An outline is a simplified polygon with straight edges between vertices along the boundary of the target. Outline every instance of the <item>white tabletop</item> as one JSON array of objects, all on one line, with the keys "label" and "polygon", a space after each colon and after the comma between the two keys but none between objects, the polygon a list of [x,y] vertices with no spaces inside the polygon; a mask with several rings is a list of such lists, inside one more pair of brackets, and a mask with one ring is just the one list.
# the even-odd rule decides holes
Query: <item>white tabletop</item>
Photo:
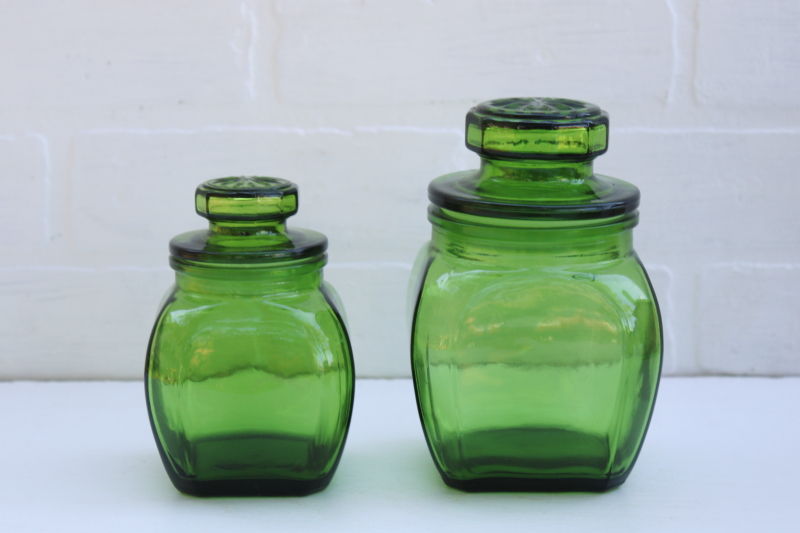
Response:
[{"label": "white tabletop", "polygon": [[147,420],[142,383],[125,382],[0,382],[0,532],[87,532],[316,531],[407,531],[678,532],[800,532],[800,378],[665,378],[662,383],[652,424],[639,460],[625,485],[606,493],[525,494],[521,493],[466,494],[443,485],[423,441],[410,380],[358,380],[351,431],[338,471],[326,491],[300,498],[198,498],[181,495],[173,488],[161,464]]}]

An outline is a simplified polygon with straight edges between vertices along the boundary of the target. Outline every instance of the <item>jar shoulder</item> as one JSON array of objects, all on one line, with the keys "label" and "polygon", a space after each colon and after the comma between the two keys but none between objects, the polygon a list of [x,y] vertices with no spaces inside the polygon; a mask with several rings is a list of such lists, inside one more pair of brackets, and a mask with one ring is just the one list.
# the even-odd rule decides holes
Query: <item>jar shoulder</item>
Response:
[{"label": "jar shoulder", "polygon": [[160,312],[155,325],[149,351],[148,371],[157,374],[166,371],[183,375],[188,372],[195,378],[245,367],[254,368],[281,375],[301,373],[323,373],[336,368],[352,368],[352,355],[346,327],[340,314],[321,290],[260,297],[226,298],[197,295],[176,289],[170,296]]},{"label": "jar shoulder", "polygon": [[190,329],[208,321],[222,320],[232,328],[237,323],[245,324],[249,321],[263,321],[269,319],[284,319],[293,318],[313,328],[319,328],[327,325],[327,320],[319,320],[327,315],[338,321],[342,311],[340,302],[328,294],[328,287],[322,287],[317,290],[258,296],[232,297],[192,293],[174,288],[170,290],[162,303],[157,321],[165,325],[170,325]]},{"label": "jar shoulder", "polygon": [[431,251],[429,264],[420,266],[419,276],[425,279],[421,282],[423,295],[445,297],[459,293],[482,293],[493,288],[499,289],[504,286],[517,287],[521,284],[544,286],[558,284],[565,287],[580,286],[590,293],[595,290],[612,293],[628,300],[654,300],[653,290],[643,266],[637,255],[633,253],[616,260],[597,263],[550,265],[542,265],[533,260],[529,262],[519,261],[509,264],[496,261],[488,262],[464,261]]},{"label": "jar shoulder", "polygon": [[574,339],[591,334],[595,340],[607,337],[610,344],[622,343],[626,338],[657,337],[660,324],[656,300],[644,269],[636,256],[631,255],[612,262],[553,267],[523,266],[505,266],[463,262],[439,255],[435,256],[428,267],[414,318],[416,336],[452,337],[454,342],[478,345],[491,338],[496,342],[505,342],[512,336],[526,339],[535,333],[545,339],[563,336]]}]

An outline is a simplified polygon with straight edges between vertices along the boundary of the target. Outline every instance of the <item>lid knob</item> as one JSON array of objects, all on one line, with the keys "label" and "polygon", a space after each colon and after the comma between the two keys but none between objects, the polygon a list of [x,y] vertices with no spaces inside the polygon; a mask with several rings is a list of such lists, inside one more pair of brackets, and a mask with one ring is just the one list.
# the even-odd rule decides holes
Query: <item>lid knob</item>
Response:
[{"label": "lid knob", "polygon": [[195,199],[197,214],[211,220],[240,220],[244,221],[257,220],[283,219],[295,214],[298,209],[298,193],[296,184],[286,180],[269,177],[242,176],[213,179],[205,182],[197,188]]},{"label": "lid knob", "polygon": [[522,159],[559,159],[582,160],[591,159],[605,152],[608,146],[608,114],[595,105],[575,100],[556,98],[504,98],[481,103],[470,110],[466,118],[466,147],[483,155]]}]

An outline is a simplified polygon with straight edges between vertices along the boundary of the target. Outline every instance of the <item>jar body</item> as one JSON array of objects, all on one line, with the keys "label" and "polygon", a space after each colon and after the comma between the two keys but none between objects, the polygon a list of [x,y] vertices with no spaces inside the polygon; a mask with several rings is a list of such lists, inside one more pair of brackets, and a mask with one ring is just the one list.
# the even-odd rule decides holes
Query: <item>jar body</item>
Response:
[{"label": "jar body", "polygon": [[300,495],[322,490],[330,481],[340,458],[350,421],[354,390],[354,371],[351,349],[338,301],[317,270],[298,279],[275,279],[271,273],[215,274],[212,278],[178,269],[176,286],[171,289],[158,316],[150,341],[145,376],[147,402],[154,435],[166,469],[177,490],[194,495]]},{"label": "jar body", "polygon": [[631,245],[636,213],[608,225],[591,228],[491,227],[491,221],[479,224],[448,219],[447,210],[432,208],[433,238],[421,253],[412,321],[412,367],[419,411],[429,448],[445,483],[458,489],[473,491],[604,490],[622,483],[630,472],[643,440],[655,400],[662,358],[661,326],[656,300],[645,272]]}]

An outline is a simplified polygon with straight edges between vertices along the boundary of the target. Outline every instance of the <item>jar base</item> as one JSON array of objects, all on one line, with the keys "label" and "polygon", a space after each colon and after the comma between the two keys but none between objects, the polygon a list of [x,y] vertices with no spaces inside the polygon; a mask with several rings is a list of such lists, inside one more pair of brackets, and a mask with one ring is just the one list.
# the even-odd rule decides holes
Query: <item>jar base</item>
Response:
[{"label": "jar base", "polygon": [[[297,461],[309,455],[308,446],[303,446],[303,440],[272,435],[268,437],[247,435],[193,441],[191,448],[195,468],[194,476],[183,470],[175,460],[171,459],[157,440],[159,452],[168,475],[176,489],[185,494],[196,496],[303,496],[323,490],[328,486],[336,470],[340,455],[336,457],[328,472],[307,472],[307,479],[285,476],[289,469],[286,462],[293,459],[295,464],[304,464]],[[241,463],[243,458],[251,459],[246,470]],[[221,473],[225,468],[231,470],[236,465],[239,472]],[[275,464],[274,458],[281,458],[284,464]]]},{"label": "jar base", "polygon": [[170,476],[175,488],[181,492],[188,495],[205,497],[224,496],[242,497],[277,496],[303,496],[318,492],[326,488],[332,479],[332,473],[321,478],[312,480],[270,479],[205,480],[205,481],[183,479],[177,476]]},{"label": "jar base", "polygon": [[550,478],[490,477],[461,480],[451,478],[442,473],[442,480],[450,487],[466,492],[603,492],[621,485],[627,479],[629,471],[616,476],[601,478]]}]

